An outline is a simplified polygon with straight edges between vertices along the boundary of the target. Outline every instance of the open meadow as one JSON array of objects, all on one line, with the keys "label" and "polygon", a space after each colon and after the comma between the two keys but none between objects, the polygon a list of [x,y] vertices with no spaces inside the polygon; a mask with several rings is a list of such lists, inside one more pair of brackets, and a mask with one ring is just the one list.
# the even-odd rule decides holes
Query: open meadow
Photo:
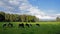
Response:
[{"label": "open meadow", "polygon": [[[18,24],[22,22],[10,22],[13,24],[13,27],[3,27],[3,25],[4,23],[8,23],[9,22],[0,22],[0,34],[60,34],[60,22],[39,22],[33,23],[35,22],[28,23],[32,25],[33,26],[27,27],[26,24],[25,26],[26,22],[23,22],[24,24],[24,28],[19,27],[21,28],[17,27],[20,25]],[[35,25],[38,23],[40,26]]]}]

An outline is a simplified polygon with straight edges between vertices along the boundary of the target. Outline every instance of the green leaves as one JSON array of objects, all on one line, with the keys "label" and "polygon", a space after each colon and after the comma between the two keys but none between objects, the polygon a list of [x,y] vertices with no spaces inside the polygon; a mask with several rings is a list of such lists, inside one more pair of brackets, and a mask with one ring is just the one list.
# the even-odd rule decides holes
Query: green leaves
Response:
[{"label": "green leaves", "polygon": [[60,21],[60,18],[58,17],[57,16],[56,21]]},{"label": "green leaves", "polygon": [[[37,18],[35,16],[27,15],[23,15],[13,14],[9,14],[2,12],[0,12],[0,21],[12,22],[36,22]],[[3,20],[2,21],[2,19],[3,19]]]}]

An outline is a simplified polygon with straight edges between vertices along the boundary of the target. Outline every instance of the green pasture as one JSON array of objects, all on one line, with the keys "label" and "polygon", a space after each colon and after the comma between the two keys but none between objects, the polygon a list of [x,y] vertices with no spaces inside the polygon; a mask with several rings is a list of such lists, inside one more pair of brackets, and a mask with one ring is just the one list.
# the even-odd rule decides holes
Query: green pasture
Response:
[{"label": "green pasture", "polygon": [[[11,28],[8,27],[4,28],[2,27],[4,23],[10,23],[8,22],[0,22],[0,34],[60,34],[60,22],[28,22],[33,25],[32,26],[28,28],[26,25],[25,28],[18,28],[18,24],[21,23],[23,22],[11,22],[13,25],[13,27]],[[36,26],[36,23],[40,24],[40,27]],[[26,22],[24,22],[22,23],[26,24]]]}]

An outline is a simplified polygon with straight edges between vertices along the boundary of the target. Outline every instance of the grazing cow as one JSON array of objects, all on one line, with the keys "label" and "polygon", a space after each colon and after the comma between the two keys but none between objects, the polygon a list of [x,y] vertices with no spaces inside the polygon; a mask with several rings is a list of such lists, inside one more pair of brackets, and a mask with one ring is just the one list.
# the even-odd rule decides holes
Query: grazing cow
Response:
[{"label": "grazing cow", "polygon": [[26,26],[29,27],[29,24],[26,23]]},{"label": "grazing cow", "polygon": [[41,25],[37,24],[35,25],[39,26]]},{"label": "grazing cow", "polygon": [[3,24],[3,28],[7,26],[7,24]]},{"label": "grazing cow", "polygon": [[19,28],[20,27],[24,28],[24,24],[22,23],[23,24],[19,24]]},{"label": "grazing cow", "polygon": [[8,26],[9,27],[13,27],[13,24],[9,23]]}]

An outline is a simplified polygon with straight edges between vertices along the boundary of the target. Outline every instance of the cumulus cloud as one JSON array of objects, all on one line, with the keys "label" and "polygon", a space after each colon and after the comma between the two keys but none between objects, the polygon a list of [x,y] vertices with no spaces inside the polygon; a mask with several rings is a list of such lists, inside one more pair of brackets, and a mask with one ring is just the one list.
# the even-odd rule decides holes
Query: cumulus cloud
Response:
[{"label": "cumulus cloud", "polygon": [[30,11],[26,14],[35,15],[37,18],[42,19],[55,19],[56,17],[49,16],[47,15],[37,7],[32,6],[31,4],[23,3],[20,7],[19,5],[19,9],[23,11]]},{"label": "cumulus cloud", "polygon": [[19,1],[17,0],[9,0],[8,2],[12,5],[19,5]]},{"label": "cumulus cloud", "polygon": [[60,17],[60,14],[56,14],[56,17]]},{"label": "cumulus cloud", "polygon": [[4,3],[0,1],[0,6],[6,5]]},{"label": "cumulus cloud", "polygon": [[19,7],[19,8],[22,12],[27,11],[29,12],[26,14],[36,15],[46,15],[39,9],[37,8],[39,7],[32,6],[28,1],[24,3],[24,1]]},{"label": "cumulus cloud", "polygon": [[[17,14],[20,14],[23,13],[23,14],[29,14],[29,15],[33,15],[36,16],[37,18],[39,18],[39,19],[55,19],[55,17],[50,16],[46,15],[43,11],[40,10],[38,7],[38,6],[34,6],[30,4],[28,0],[6,0],[6,3],[4,3],[5,1],[3,0],[4,1],[0,0],[0,7],[5,8],[6,11],[7,11],[7,13],[17,13]],[[14,11],[17,10],[17,11]],[[14,7],[14,6],[16,6]],[[16,9],[17,8],[17,9]]]},{"label": "cumulus cloud", "polygon": [[[10,13],[11,13],[14,8],[10,6],[2,0],[0,0],[0,11],[5,11],[3,12]],[[3,10],[1,10],[1,9],[2,9]]]},{"label": "cumulus cloud", "polygon": [[41,15],[41,16],[46,14],[39,9],[37,8],[39,7],[32,7],[27,11],[30,11],[30,14],[35,15]]}]

